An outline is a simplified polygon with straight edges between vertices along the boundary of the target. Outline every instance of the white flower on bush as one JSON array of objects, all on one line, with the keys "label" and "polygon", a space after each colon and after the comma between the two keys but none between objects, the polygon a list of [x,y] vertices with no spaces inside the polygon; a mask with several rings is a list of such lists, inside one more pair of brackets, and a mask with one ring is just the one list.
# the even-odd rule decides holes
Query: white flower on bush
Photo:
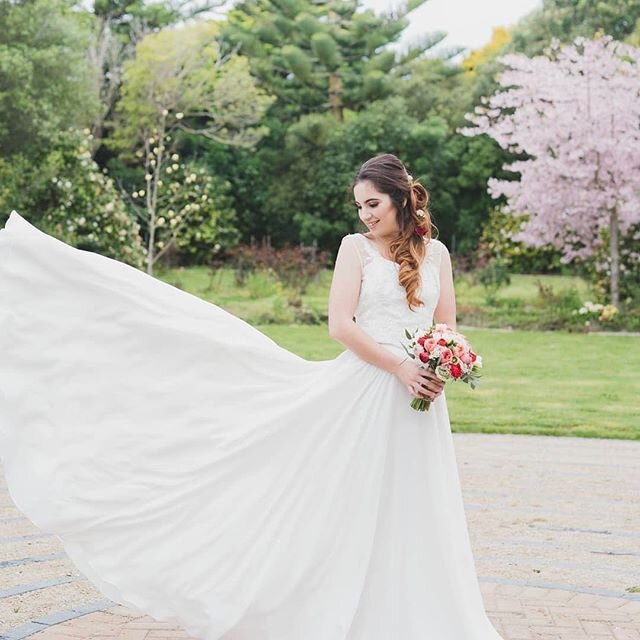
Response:
[{"label": "white flower on bush", "polygon": [[165,221],[166,221],[164,217],[163,218],[162,216],[158,218],[156,222],[156,226],[160,226],[164,225]]},{"label": "white flower on bush", "polygon": [[[599,303],[595,303],[591,301],[587,301],[577,310],[572,311],[572,316],[577,314],[584,315],[590,314],[593,316],[597,316],[600,321],[610,321],[618,312],[617,306],[609,304],[605,305]],[[590,320],[585,321],[585,326],[590,326]]]},{"label": "white flower on bush", "polygon": [[153,176],[150,174],[146,174],[144,178],[147,182],[151,181]]}]

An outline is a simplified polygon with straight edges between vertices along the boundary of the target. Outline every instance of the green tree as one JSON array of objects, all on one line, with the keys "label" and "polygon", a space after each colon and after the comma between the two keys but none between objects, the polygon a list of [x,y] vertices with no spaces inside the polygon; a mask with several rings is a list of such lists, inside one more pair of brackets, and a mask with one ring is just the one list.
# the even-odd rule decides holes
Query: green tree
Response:
[{"label": "green tree", "polygon": [[547,45],[555,38],[562,44],[569,43],[579,36],[591,38],[598,32],[603,32],[618,40],[624,40],[633,33],[640,18],[640,3],[636,0],[601,0],[597,1],[573,0],[544,0],[542,7],[533,11],[518,23],[512,33],[513,41],[510,50],[525,53],[530,56],[541,54]]},{"label": "green tree", "polygon": [[89,50],[89,56],[95,76],[95,81],[100,99],[100,106],[92,128],[94,140],[94,151],[99,148],[100,141],[105,134],[106,122],[113,117],[113,110],[118,99],[124,63],[135,55],[135,46],[148,34],[181,22],[190,20],[223,4],[223,0],[209,0],[197,3],[187,2],[174,3],[169,0],[163,0],[147,3],[142,0],[95,0],[93,5],[94,27]]},{"label": "green tree", "polygon": [[171,163],[170,156],[177,151],[177,134],[181,132],[205,137],[223,144],[245,147],[254,146],[267,131],[259,120],[273,99],[256,86],[249,72],[247,59],[238,55],[221,56],[218,44],[218,24],[212,21],[203,21],[192,25],[147,35],[137,46],[135,58],[125,64],[121,99],[116,110],[117,125],[108,143],[126,159],[143,161],[144,171],[145,214],[143,219],[147,244],[147,271],[151,274],[158,257],[156,231],[165,184],[162,178],[166,165]]},{"label": "green tree", "polygon": [[270,91],[278,96],[285,120],[296,120],[300,115],[330,111],[337,120],[343,120],[345,109],[358,110],[372,101],[391,95],[395,89],[391,74],[404,68],[413,60],[442,40],[445,34],[438,33],[423,37],[400,55],[384,47],[396,41],[408,24],[407,15],[426,0],[409,0],[393,12],[376,15],[372,10],[362,11],[360,0],[331,0],[324,2],[309,0],[243,0],[230,12],[223,33],[224,39],[251,57],[253,72]]},{"label": "green tree", "polygon": [[98,103],[90,66],[86,63],[91,31],[91,18],[85,12],[73,10],[73,3],[62,0],[34,0],[19,2],[0,0],[0,127],[0,155],[8,155],[20,152],[38,154],[43,147],[49,147],[57,140],[61,132],[72,126],[89,126],[93,120]]}]

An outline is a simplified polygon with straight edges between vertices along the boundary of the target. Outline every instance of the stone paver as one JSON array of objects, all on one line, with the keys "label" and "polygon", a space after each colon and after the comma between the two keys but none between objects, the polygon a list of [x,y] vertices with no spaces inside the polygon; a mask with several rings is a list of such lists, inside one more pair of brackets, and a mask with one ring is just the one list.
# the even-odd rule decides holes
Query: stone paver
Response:
[{"label": "stone paver", "polygon": [[[489,617],[505,640],[551,639],[556,640],[640,640],[640,442],[618,440],[456,433],[454,439],[471,539],[484,602]],[[172,623],[158,621],[108,600],[70,563],[56,537],[41,533],[14,507],[3,485],[0,489],[0,640],[68,640],[73,639],[172,640],[190,637]]]}]

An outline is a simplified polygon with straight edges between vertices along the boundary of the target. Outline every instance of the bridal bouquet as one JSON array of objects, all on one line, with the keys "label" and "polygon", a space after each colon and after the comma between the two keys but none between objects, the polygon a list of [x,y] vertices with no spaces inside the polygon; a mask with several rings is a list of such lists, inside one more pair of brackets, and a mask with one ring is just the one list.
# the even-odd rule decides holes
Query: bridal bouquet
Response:
[{"label": "bridal bouquet", "polygon": [[[445,382],[460,380],[468,384],[473,390],[479,384],[480,372],[482,365],[482,358],[473,351],[465,336],[455,331],[443,323],[433,324],[428,331],[417,329],[412,333],[405,328],[405,334],[409,341],[408,345],[402,345],[409,356],[418,361],[419,367],[432,369],[439,379]],[[432,401],[422,398],[414,398],[411,403],[411,407],[420,411],[428,410]]]}]

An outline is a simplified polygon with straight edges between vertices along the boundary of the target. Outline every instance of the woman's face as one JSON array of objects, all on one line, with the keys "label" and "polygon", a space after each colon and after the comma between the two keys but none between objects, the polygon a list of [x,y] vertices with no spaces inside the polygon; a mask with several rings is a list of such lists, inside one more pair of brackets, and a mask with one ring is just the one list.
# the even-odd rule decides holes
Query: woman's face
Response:
[{"label": "woman's face", "polygon": [[396,218],[396,208],[388,194],[377,191],[373,183],[367,179],[357,183],[353,190],[355,202],[360,218],[367,226],[372,236],[383,238],[396,236],[399,230]]}]

